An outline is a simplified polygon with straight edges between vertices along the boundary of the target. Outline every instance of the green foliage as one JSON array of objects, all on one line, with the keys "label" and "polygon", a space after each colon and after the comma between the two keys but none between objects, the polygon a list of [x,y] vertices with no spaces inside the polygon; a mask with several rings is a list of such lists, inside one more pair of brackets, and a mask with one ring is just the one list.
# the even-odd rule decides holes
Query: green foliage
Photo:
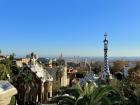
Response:
[{"label": "green foliage", "polygon": [[[53,101],[58,102],[62,101],[62,103],[58,105],[75,105],[76,100],[75,97],[71,96],[62,95],[58,97],[55,97],[53,98]],[[63,104],[62,103],[63,103]],[[64,104],[65,103],[65,104]]]},{"label": "green foliage", "polygon": [[14,95],[11,99],[10,104],[8,105],[15,105],[16,100]]},{"label": "green foliage", "polygon": [[64,92],[63,90],[62,95],[65,94],[69,94],[70,96],[74,96],[77,100],[80,95],[82,91],[80,88],[81,87],[76,86],[78,87],[67,88]]},{"label": "green foliage", "polygon": [[32,81],[33,80],[33,76],[32,73],[28,73],[24,74],[24,82],[28,83]]},{"label": "green foliage", "polygon": [[140,61],[138,61],[135,67],[130,69],[129,71],[129,75],[128,80],[135,83],[136,84],[140,84]]},{"label": "green foliage", "polygon": [[14,53],[10,55],[8,55],[10,56],[4,59],[5,60],[0,61],[0,80],[7,80],[8,78],[7,79],[7,74],[9,74],[11,78],[10,79],[11,83],[13,80],[12,80],[16,74],[17,76],[19,72],[19,68],[14,64],[13,63],[14,58],[15,54]]},{"label": "green foliage", "polygon": [[[117,103],[119,103],[121,99],[121,97],[119,93],[116,89],[111,86],[107,85],[103,86],[99,86],[98,88],[91,84],[87,84],[83,87],[82,87],[79,85],[76,86],[69,89],[68,89],[62,93],[63,94],[57,97],[54,97],[53,100],[56,100],[54,101],[59,102],[61,100],[65,101],[67,103],[72,103],[69,105],[97,105],[95,104],[100,105],[111,105]],[[69,94],[67,95],[64,94]],[[73,103],[75,104],[72,104]]]},{"label": "green foliage", "polygon": [[[78,104],[76,105],[97,105],[95,104],[100,105],[102,105],[106,104],[107,105],[111,105],[115,103],[117,99],[117,97],[120,101],[120,96],[118,95],[115,96],[114,93],[116,94],[117,92],[113,87],[108,85],[106,86],[101,86],[97,88],[96,88],[92,86],[88,85],[89,86],[84,87],[84,89],[83,93],[77,101]],[[111,95],[111,97],[108,96]],[[115,100],[115,101],[113,100],[114,98]]]},{"label": "green foliage", "polygon": [[0,80],[7,80],[8,78],[7,79],[7,74],[10,74],[10,70],[9,69],[6,65],[2,64],[0,64]]},{"label": "green foliage", "polygon": [[110,69],[112,74],[115,74],[117,72],[122,72],[123,69],[126,63],[127,62],[121,61],[117,61],[113,62],[113,67]]},{"label": "green foliage", "polygon": [[11,68],[12,74],[14,75],[18,75],[19,73],[20,67],[19,69],[16,65],[12,65]]},{"label": "green foliage", "polygon": [[134,91],[134,93],[136,97],[136,101],[137,105],[140,105],[140,85],[136,86],[136,87]]},{"label": "green foliage", "polygon": [[116,81],[113,80],[111,83],[111,86],[115,87],[119,92],[121,97],[121,102],[122,100],[121,104],[124,105],[139,105],[140,103],[139,98],[140,100],[140,86],[136,84],[133,82],[129,81],[129,79],[127,78],[121,81],[114,80]]}]

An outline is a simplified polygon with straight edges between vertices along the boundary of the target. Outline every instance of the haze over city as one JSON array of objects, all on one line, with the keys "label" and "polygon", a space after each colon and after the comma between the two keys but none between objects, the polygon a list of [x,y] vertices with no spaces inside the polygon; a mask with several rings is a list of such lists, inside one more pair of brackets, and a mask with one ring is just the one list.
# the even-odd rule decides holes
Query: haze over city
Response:
[{"label": "haze over city", "polygon": [[21,1],[16,0],[12,1],[8,0],[1,0],[0,3],[0,31],[1,41],[0,47],[2,51],[6,54],[14,52],[18,55],[24,55],[32,51],[37,53],[42,56],[57,56],[61,54],[61,52],[66,56],[103,56],[103,46],[104,32],[108,32],[109,46],[109,56],[140,56],[140,48],[139,50],[140,43],[139,38],[140,40],[140,12],[139,14],[140,7],[139,5],[140,1],[138,0],[77,0],[45,0],[41,1],[37,0],[19,0]]}]

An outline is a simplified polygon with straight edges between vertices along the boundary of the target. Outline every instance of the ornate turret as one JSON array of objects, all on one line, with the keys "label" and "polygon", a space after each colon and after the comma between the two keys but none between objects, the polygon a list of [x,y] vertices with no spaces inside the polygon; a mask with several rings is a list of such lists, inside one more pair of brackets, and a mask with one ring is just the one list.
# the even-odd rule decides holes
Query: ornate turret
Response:
[{"label": "ornate turret", "polygon": [[49,102],[49,100],[52,96],[52,83],[53,79],[52,75],[41,65],[37,63],[39,62],[35,61],[37,60],[37,56],[36,55],[32,53],[31,56],[31,61],[30,66],[31,64],[30,68],[33,73],[35,73],[35,77],[39,80],[39,87],[38,92],[39,90],[38,97],[38,102],[42,103],[46,103],[48,100]]},{"label": "ornate turret", "polygon": [[125,78],[128,77],[129,74],[128,73],[129,68],[127,64],[126,66],[125,64],[123,72]]},{"label": "ornate turret", "polygon": [[108,59],[108,45],[107,34],[106,32],[104,36],[105,36],[104,42],[103,40],[104,44],[104,68],[101,75],[101,80],[105,80],[110,79],[112,78],[110,73]]}]

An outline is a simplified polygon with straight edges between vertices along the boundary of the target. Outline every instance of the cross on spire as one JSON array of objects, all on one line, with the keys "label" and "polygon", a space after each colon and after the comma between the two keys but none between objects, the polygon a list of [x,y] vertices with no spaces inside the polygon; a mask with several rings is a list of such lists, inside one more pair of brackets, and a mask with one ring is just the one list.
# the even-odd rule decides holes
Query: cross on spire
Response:
[{"label": "cross on spire", "polygon": [[104,37],[105,35],[105,40],[107,37],[107,33],[105,31]]}]

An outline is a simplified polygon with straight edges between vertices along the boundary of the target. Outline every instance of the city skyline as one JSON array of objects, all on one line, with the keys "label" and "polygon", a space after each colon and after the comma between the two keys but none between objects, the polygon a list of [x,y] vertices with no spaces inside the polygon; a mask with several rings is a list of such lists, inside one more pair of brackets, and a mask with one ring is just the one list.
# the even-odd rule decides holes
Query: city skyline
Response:
[{"label": "city skyline", "polygon": [[106,31],[108,35],[109,45],[109,56],[140,56],[140,40],[139,42],[140,36],[140,12],[139,14],[140,6],[139,8],[140,0],[118,0],[114,1],[110,0],[87,0],[89,1],[81,0],[68,0],[70,1],[62,0],[52,0],[44,1],[30,0],[18,1],[2,0],[0,3],[0,31],[1,41],[0,48],[4,54],[8,54],[13,52],[19,55],[25,55],[31,52],[35,52],[41,56],[59,56],[62,52],[64,56],[103,56],[103,46],[104,34]]}]

